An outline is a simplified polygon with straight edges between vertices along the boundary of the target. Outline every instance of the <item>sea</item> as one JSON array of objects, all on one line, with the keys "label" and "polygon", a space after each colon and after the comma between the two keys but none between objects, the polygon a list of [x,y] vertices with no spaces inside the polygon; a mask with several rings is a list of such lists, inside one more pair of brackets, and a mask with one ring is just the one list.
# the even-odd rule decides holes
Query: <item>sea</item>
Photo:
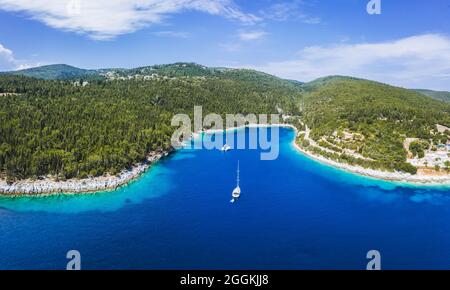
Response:
[{"label": "sea", "polygon": [[[337,269],[365,269],[371,260],[368,251],[379,251],[381,269],[450,269],[450,192],[448,187],[422,186],[391,182],[360,176],[315,161],[298,151],[293,144],[295,133],[291,128],[279,128],[279,157],[272,161],[261,160],[261,149],[244,149],[227,151],[183,148],[156,164],[138,179],[117,190],[92,194],[72,195],[62,194],[43,197],[0,197],[0,269],[65,269],[70,259],[66,254],[72,250],[78,251],[82,269]],[[246,128],[222,133],[225,140],[231,135],[248,139],[263,130]],[[240,165],[240,186],[243,193],[237,202],[230,203],[231,193],[236,186],[238,161]]]}]

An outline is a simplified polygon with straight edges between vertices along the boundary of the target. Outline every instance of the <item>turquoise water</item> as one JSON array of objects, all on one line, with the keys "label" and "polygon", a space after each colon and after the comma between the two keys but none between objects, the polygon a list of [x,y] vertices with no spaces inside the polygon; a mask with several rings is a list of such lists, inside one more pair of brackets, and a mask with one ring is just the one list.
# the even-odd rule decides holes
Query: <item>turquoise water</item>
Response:
[{"label": "turquoise water", "polygon": [[[138,180],[116,191],[85,195],[61,195],[45,197],[0,198],[0,269],[65,269],[67,251],[75,249],[81,252],[82,268],[89,269],[341,269],[365,269],[367,262],[366,253],[373,249],[381,251],[383,269],[450,269],[450,196],[447,188],[414,186],[392,183],[354,175],[316,162],[297,152],[292,143],[295,134],[291,129],[280,129],[280,157],[274,161],[260,161],[260,152],[255,150],[237,150],[226,153],[218,151],[184,149],[158,163]],[[236,166],[239,159],[241,166],[241,179],[242,197],[236,204],[230,204],[230,195],[235,185]],[[228,134],[256,134],[256,130],[247,129]]]}]

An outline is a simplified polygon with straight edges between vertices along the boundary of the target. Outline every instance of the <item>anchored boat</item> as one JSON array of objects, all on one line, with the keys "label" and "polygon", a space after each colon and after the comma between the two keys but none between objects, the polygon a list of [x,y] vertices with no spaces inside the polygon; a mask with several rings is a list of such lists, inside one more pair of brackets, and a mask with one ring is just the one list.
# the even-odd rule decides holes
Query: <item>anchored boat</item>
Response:
[{"label": "anchored boat", "polygon": [[232,198],[230,202],[233,203],[238,200],[241,194],[240,181],[240,165],[238,160],[237,177],[237,187],[233,190],[232,194]]},{"label": "anchored boat", "polygon": [[226,152],[231,150],[232,149],[229,145],[225,144],[221,149],[221,151]]}]

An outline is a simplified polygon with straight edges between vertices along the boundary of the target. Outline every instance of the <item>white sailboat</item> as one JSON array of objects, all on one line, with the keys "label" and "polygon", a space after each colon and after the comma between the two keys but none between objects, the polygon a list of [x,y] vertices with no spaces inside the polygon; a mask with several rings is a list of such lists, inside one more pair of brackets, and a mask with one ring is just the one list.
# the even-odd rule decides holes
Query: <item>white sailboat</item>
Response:
[{"label": "white sailboat", "polygon": [[232,198],[230,202],[233,203],[239,198],[241,194],[240,181],[240,169],[239,162],[238,160],[237,177],[237,187],[233,190],[232,194]]},{"label": "white sailboat", "polygon": [[232,148],[227,144],[225,144],[221,149],[222,152],[227,152],[231,150]]}]

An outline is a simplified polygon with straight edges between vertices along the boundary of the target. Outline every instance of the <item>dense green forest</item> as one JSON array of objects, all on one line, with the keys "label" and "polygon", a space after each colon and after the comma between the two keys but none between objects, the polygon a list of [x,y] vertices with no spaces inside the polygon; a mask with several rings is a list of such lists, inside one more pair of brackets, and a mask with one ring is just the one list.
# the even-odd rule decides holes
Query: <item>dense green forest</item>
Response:
[{"label": "dense green forest", "polygon": [[5,74],[32,77],[41,79],[52,80],[58,79],[58,80],[78,78],[92,78],[103,79],[100,75],[100,71],[94,70],[87,70],[78,68],[63,64],[53,65],[43,66],[10,72],[4,72],[0,74]]},{"label": "dense green forest", "polygon": [[430,97],[434,99],[450,103],[450,92],[442,91],[437,91],[421,89],[418,89],[414,91],[416,91],[422,94]]},{"label": "dense green forest", "polygon": [[[251,70],[219,68],[209,68],[196,64],[178,63],[130,69],[84,70],[65,65],[53,65],[0,75],[0,175],[10,180],[42,177],[50,174],[61,179],[97,176],[107,173],[115,174],[145,159],[150,151],[170,149],[170,139],[175,128],[169,125],[173,114],[182,113],[192,115],[194,106],[201,105],[204,113],[234,114],[263,113],[277,113],[281,107],[285,114],[300,117],[290,120],[302,131],[305,123],[311,130],[311,136],[324,150],[312,146],[300,136],[300,144],[314,152],[342,162],[387,170],[397,170],[415,173],[416,169],[406,162],[406,152],[403,146],[404,138],[418,138],[422,141],[411,144],[412,154],[419,156],[423,155],[423,144],[445,142],[449,136],[436,132],[436,124],[450,126],[450,104],[435,100],[415,91],[390,86],[366,80],[339,76],[326,77],[307,83],[285,80],[263,73]],[[341,140],[345,134],[354,134],[353,140]],[[353,156],[346,153],[349,149],[354,152]]]},{"label": "dense green forest", "polygon": [[239,78],[193,78],[113,81],[93,80],[86,86],[75,86],[73,81],[43,80],[20,76],[0,75],[0,92],[17,93],[0,96],[0,171],[10,180],[44,176],[49,174],[63,178],[97,176],[106,173],[114,174],[144,159],[151,150],[168,149],[174,128],[170,126],[171,117],[176,113],[186,113],[192,115],[194,106],[199,105],[203,106],[203,113],[220,113],[224,115],[228,113],[276,113],[279,106],[286,108],[298,97],[298,91],[281,80],[278,84],[270,77],[271,84],[265,83],[257,76],[252,80],[239,80]]},{"label": "dense green forest", "polygon": [[362,156],[373,161],[363,161],[344,156],[346,163],[355,163],[367,167],[414,172],[416,170],[406,163],[406,152],[403,147],[404,138],[419,138],[425,140],[435,139],[435,143],[445,142],[449,136],[437,133],[436,124],[450,126],[450,105],[424,96],[416,92],[370,81],[340,77],[333,77],[319,80],[309,85],[303,97],[304,110],[301,117],[312,128],[311,137],[318,141],[323,137],[329,137],[337,130],[345,130],[363,135],[363,140],[357,141],[352,141],[355,148]]}]

